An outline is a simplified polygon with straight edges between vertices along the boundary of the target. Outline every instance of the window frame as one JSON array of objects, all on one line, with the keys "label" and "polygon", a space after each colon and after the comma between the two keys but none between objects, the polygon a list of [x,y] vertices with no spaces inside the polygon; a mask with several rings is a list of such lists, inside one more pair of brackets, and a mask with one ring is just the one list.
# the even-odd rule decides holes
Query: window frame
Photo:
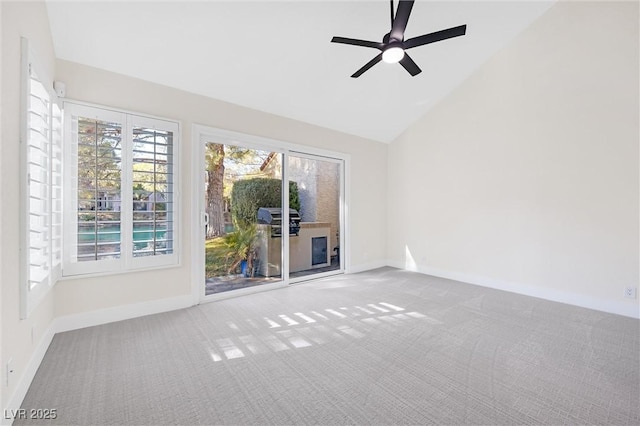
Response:
[{"label": "window frame", "polygon": [[[66,166],[64,176],[64,242],[62,274],[64,279],[92,276],[107,275],[136,271],[179,266],[181,262],[180,213],[182,207],[178,189],[181,181],[180,173],[181,125],[179,121],[72,100],[64,100],[64,142],[66,147],[64,161]],[[116,122],[121,125],[121,159],[120,240],[120,257],[116,259],[108,259],[78,262],[73,260],[77,239],[77,216],[78,210],[76,181],[77,177],[77,159],[74,155],[77,145],[72,132],[72,115],[104,121]],[[174,189],[172,194],[174,207],[172,225],[172,254],[135,257],[133,251],[133,132],[134,127],[143,127],[172,132],[172,185]]]}]

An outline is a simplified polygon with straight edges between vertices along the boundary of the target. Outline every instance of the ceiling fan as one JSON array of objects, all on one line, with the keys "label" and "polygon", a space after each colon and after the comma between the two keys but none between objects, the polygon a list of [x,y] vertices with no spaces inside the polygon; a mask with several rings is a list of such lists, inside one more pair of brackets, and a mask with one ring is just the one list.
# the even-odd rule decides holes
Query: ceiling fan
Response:
[{"label": "ceiling fan", "polygon": [[380,50],[379,54],[353,74],[352,78],[358,77],[382,60],[388,63],[400,63],[413,77],[422,71],[405,51],[412,48],[464,35],[466,31],[466,24],[404,40],[404,34],[413,5],[415,0],[400,0],[394,18],[394,7],[393,0],[390,0],[391,22],[391,30],[383,38],[383,42],[377,42],[341,37],[333,37],[331,42],[373,48]]}]

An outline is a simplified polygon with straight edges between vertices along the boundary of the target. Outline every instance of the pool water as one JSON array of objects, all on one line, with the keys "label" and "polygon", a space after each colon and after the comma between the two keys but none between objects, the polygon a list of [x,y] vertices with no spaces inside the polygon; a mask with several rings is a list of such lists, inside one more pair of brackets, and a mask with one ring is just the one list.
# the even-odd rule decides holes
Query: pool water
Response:
[{"label": "pool water", "polygon": [[[109,227],[102,227],[97,230],[97,242],[109,242],[120,243],[120,226],[111,226]],[[148,226],[142,226],[133,228],[133,239],[134,243],[146,242],[154,240],[154,232],[152,227]],[[78,243],[91,243],[96,242],[96,233],[92,230],[84,230],[79,226],[77,235],[78,239]],[[155,233],[155,240],[160,240],[164,239],[167,231],[166,228],[156,228]]]}]

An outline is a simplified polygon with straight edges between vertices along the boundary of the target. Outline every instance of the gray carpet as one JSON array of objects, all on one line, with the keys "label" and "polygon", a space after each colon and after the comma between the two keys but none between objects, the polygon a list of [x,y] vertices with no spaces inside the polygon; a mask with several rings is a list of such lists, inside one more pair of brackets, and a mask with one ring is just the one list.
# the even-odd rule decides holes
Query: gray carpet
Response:
[{"label": "gray carpet", "polygon": [[56,335],[26,397],[22,408],[56,408],[58,417],[55,421],[21,420],[14,424],[147,424],[595,424],[640,424],[639,321],[628,318],[388,268],[365,273],[347,275],[171,312]]}]

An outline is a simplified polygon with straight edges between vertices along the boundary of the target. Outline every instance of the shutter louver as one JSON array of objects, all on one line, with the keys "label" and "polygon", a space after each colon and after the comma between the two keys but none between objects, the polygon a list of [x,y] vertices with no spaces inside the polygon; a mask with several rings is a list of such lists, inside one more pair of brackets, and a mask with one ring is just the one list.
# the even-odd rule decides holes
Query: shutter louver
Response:
[{"label": "shutter louver", "polygon": [[29,291],[41,284],[48,284],[51,268],[51,262],[49,242],[51,237],[49,228],[51,205],[51,179],[50,168],[51,136],[50,132],[51,116],[51,104],[49,95],[30,66],[30,83],[28,111],[28,138],[27,143],[28,187],[29,231],[28,245],[29,249]]},{"label": "shutter louver", "polygon": [[78,174],[77,179],[77,204],[78,214],[77,241],[77,261],[89,261],[121,258],[121,214],[120,210],[121,190],[121,140],[122,128],[121,124],[82,117],[77,117],[78,152],[77,157]]},{"label": "shutter louver", "polygon": [[174,202],[173,185],[173,133],[169,131],[139,127],[133,127],[133,257],[152,256],[173,253],[174,238],[173,233]]},{"label": "shutter louver", "polygon": [[21,162],[22,171],[21,182],[22,197],[21,204],[21,294],[21,318],[27,318],[33,309],[55,283],[62,273],[62,181],[63,177],[62,114],[56,95],[49,88],[34,61],[35,56],[29,48],[28,40],[22,39],[22,79]]},{"label": "shutter louver", "polygon": [[50,189],[51,193],[51,256],[53,280],[57,280],[62,274],[63,227],[63,145],[62,128],[62,113],[61,109],[57,104],[53,103],[51,117],[52,121],[51,132],[51,185]]}]

